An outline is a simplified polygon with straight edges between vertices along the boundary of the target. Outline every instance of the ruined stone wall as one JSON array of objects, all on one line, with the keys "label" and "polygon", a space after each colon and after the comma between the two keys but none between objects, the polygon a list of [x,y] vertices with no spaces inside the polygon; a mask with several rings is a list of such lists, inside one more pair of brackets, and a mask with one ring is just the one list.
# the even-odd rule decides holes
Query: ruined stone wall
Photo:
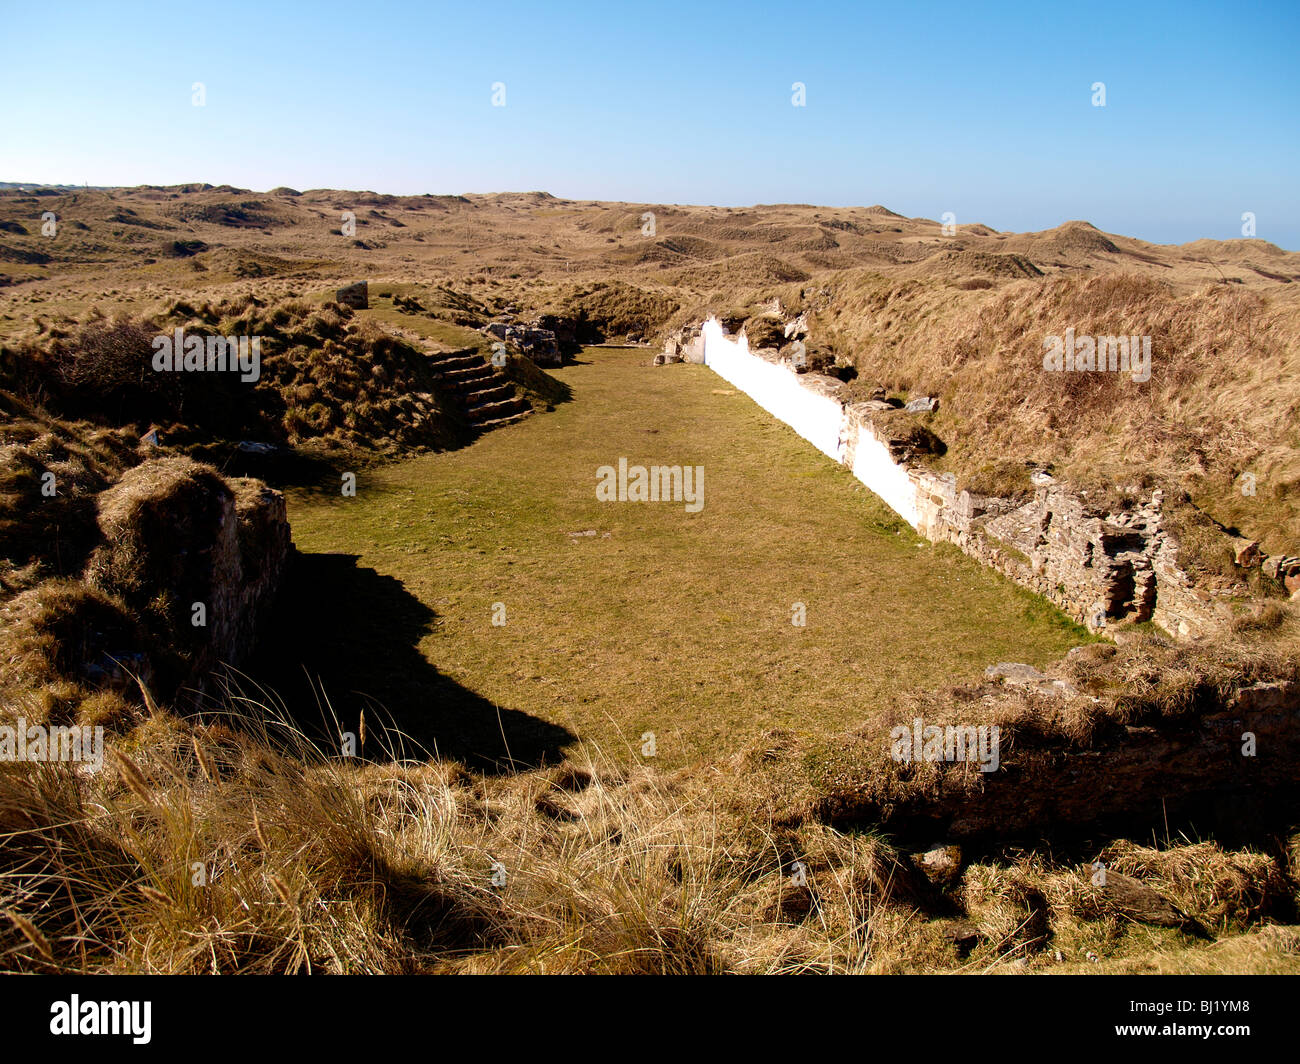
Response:
[{"label": "ruined stone wall", "polygon": [[955,476],[935,474],[911,459],[897,435],[883,430],[881,418],[909,418],[909,413],[875,401],[846,405],[841,398],[843,383],[827,376],[801,372],[773,350],[750,351],[746,337],[730,338],[716,318],[708,320],[699,333],[704,363],[855,475],[915,529],[932,542],[948,542],[1045,598],[1094,631],[1120,620],[1153,621],[1174,635],[1192,637],[1220,629],[1231,619],[1231,611],[1209,591],[1196,589],[1176,562],[1177,545],[1165,526],[1160,491],[1136,509],[1119,513],[1097,512],[1083,497],[1044,472],[1033,475],[1033,495],[1027,501],[958,491]]},{"label": "ruined stone wall", "polygon": [[1180,721],[1157,720],[1139,725],[1118,726],[1105,738],[1075,744],[1025,731],[1002,736],[1002,771],[985,775],[959,763],[938,763],[939,777],[932,785],[886,799],[860,796],[850,789],[825,795],[818,810],[820,817],[834,824],[885,823],[892,834],[903,837],[967,839],[1041,835],[1045,831],[1082,828],[1109,821],[1158,825],[1208,802],[1229,812],[1234,795],[1295,792],[1295,766],[1300,750],[1300,681],[1284,680],[1244,686],[1199,716]]}]

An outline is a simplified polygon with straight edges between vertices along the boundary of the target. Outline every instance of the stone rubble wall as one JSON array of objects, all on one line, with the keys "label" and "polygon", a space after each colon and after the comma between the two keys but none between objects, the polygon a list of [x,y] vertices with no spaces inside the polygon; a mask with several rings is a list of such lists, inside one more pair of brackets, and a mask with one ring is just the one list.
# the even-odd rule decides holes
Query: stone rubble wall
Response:
[{"label": "stone rubble wall", "polygon": [[[853,475],[931,542],[949,542],[1023,586],[1047,598],[1070,617],[1096,631],[1121,620],[1150,621],[1179,637],[1194,637],[1222,629],[1231,619],[1230,607],[1208,591],[1196,589],[1176,562],[1177,544],[1164,526],[1160,491],[1138,508],[1116,514],[1094,512],[1081,496],[1045,473],[1035,474],[1033,497],[1026,501],[959,491],[953,474],[936,474],[911,461],[873,420],[887,404],[871,402],[846,405],[840,397],[844,385],[833,377],[798,372],[789,360],[770,350],[750,351],[746,336],[729,337],[719,320],[710,317],[691,338],[688,352],[675,340],[682,360],[700,360],[831,458],[849,467]],[[910,417],[902,410],[887,417]]]},{"label": "stone rubble wall", "polygon": [[534,325],[523,325],[512,322],[495,321],[485,327],[484,332],[497,339],[513,345],[537,365],[543,367],[558,367],[564,364],[560,342],[553,330]]},{"label": "stone rubble wall", "polygon": [[[1040,835],[1044,832],[1090,827],[1106,821],[1158,825],[1205,804],[1231,817],[1246,794],[1267,795],[1296,788],[1295,764],[1300,752],[1300,682],[1284,680],[1245,686],[1203,716],[1171,726],[1165,724],[1128,726],[1100,743],[1077,746],[1028,733],[1015,737],[1003,759],[1003,771],[988,775],[964,773],[962,764],[943,764],[937,784],[887,806],[846,792],[825,797],[818,815],[841,828],[861,823],[886,824],[891,834],[899,838],[968,840]],[[1254,735],[1259,753],[1249,757],[1242,756],[1244,734]]]}]

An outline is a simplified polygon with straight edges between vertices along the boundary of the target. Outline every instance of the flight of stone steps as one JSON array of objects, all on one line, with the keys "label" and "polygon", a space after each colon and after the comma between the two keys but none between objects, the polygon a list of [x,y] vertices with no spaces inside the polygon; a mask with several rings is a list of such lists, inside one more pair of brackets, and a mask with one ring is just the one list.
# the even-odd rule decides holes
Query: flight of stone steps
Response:
[{"label": "flight of stone steps", "polygon": [[459,350],[430,354],[431,367],[446,388],[456,394],[465,409],[471,424],[477,431],[485,431],[523,419],[533,412],[528,400],[517,394],[513,383],[493,367],[473,348]]}]

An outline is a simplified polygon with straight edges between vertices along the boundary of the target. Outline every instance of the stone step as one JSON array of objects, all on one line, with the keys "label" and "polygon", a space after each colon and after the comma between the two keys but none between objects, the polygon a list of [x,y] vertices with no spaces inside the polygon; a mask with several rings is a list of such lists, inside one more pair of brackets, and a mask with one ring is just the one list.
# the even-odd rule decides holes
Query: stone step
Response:
[{"label": "stone step", "polygon": [[472,423],[499,418],[531,408],[526,399],[516,396],[509,399],[484,403],[468,407],[467,412]]},{"label": "stone step", "polygon": [[483,431],[520,420],[533,412],[531,405],[515,391],[513,384],[473,348],[430,354],[430,366],[443,387],[452,392],[463,406],[471,426],[477,431]]},{"label": "stone step", "polygon": [[484,375],[443,381],[444,387],[458,394],[463,399],[467,394],[493,387],[500,383],[500,379],[490,375]]},{"label": "stone step", "polygon": [[454,381],[468,379],[476,379],[480,377],[493,375],[497,372],[490,366],[480,360],[478,364],[442,371],[441,375],[445,380]]},{"label": "stone step", "polygon": [[466,409],[472,416],[476,411],[491,410],[508,407],[515,408],[527,408],[531,406],[526,399],[517,394],[513,393],[504,398],[494,399],[472,404],[467,404]]},{"label": "stone step", "polygon": [[451,354],[444,356],[435,356],[430,359],[430,363],[436,372],[446,372],[459,369],[474,368],[485,364],[480,356],[476,354],[468,355]]},{"label": "stone step", "polygon": [[471,407],[494,401],[513,398],[516,394],[512,385],[508,383],[500,383],[483,389],[461,394],[464,401]]},{"label": "stone step", "polygon": [[480,422],[475,425],[475,428],[480,431],[485,431],[518,421],[528,417],[534,412],[530,408],[514,414],[490,420]]},{"label": "stone step", "polygon": [[474,393],[490,389],[501,383],[499,378],[483,377],[450,382],[446,382],[446,386],[463,402],[467,402],[467,397]]},{"label": "stone step", "polygon": [[442,381],[444,387],[459,394],[462,399],[467,394],[493,387],[500,383],[500,378],[490,374],[479,376],[467,377]]},{"label": "stone step", "polygon": [[478,347],[468,347],[451,349],[429,350],[427,343],[422,341],[424,348],[430,359],[436,361],[454,358],[471,357],[482,357]]}]

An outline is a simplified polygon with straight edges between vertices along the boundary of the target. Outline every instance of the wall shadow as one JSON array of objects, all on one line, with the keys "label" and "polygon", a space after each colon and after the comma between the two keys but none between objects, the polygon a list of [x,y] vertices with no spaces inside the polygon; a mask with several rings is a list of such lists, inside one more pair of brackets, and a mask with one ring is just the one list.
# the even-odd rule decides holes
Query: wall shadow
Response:
[{"label": "wall shadow", "polygon": [[563,759],[562,748],[577,738],[569,730],[518,710],[500,708],[441,673],[422,656],[418,643],[428,633],[436,614],[395,579],[359,565],[356,554],[302,554],[295,551],[291,556],[274,611],[254,659],[242,670],[254,683],[276,693],[297,725],[328,749],[338,746],[338,735],[324,725],[331,709],[344,730],[356,731],[361,710],[365,711],[368,736],[364,756],[378,760],[387,757],[378,738],[383,728],[396,729],[408,737],[401,752],[407,756],[437,755],[458,760],[482,771],[497,772],[529,768]]}]

